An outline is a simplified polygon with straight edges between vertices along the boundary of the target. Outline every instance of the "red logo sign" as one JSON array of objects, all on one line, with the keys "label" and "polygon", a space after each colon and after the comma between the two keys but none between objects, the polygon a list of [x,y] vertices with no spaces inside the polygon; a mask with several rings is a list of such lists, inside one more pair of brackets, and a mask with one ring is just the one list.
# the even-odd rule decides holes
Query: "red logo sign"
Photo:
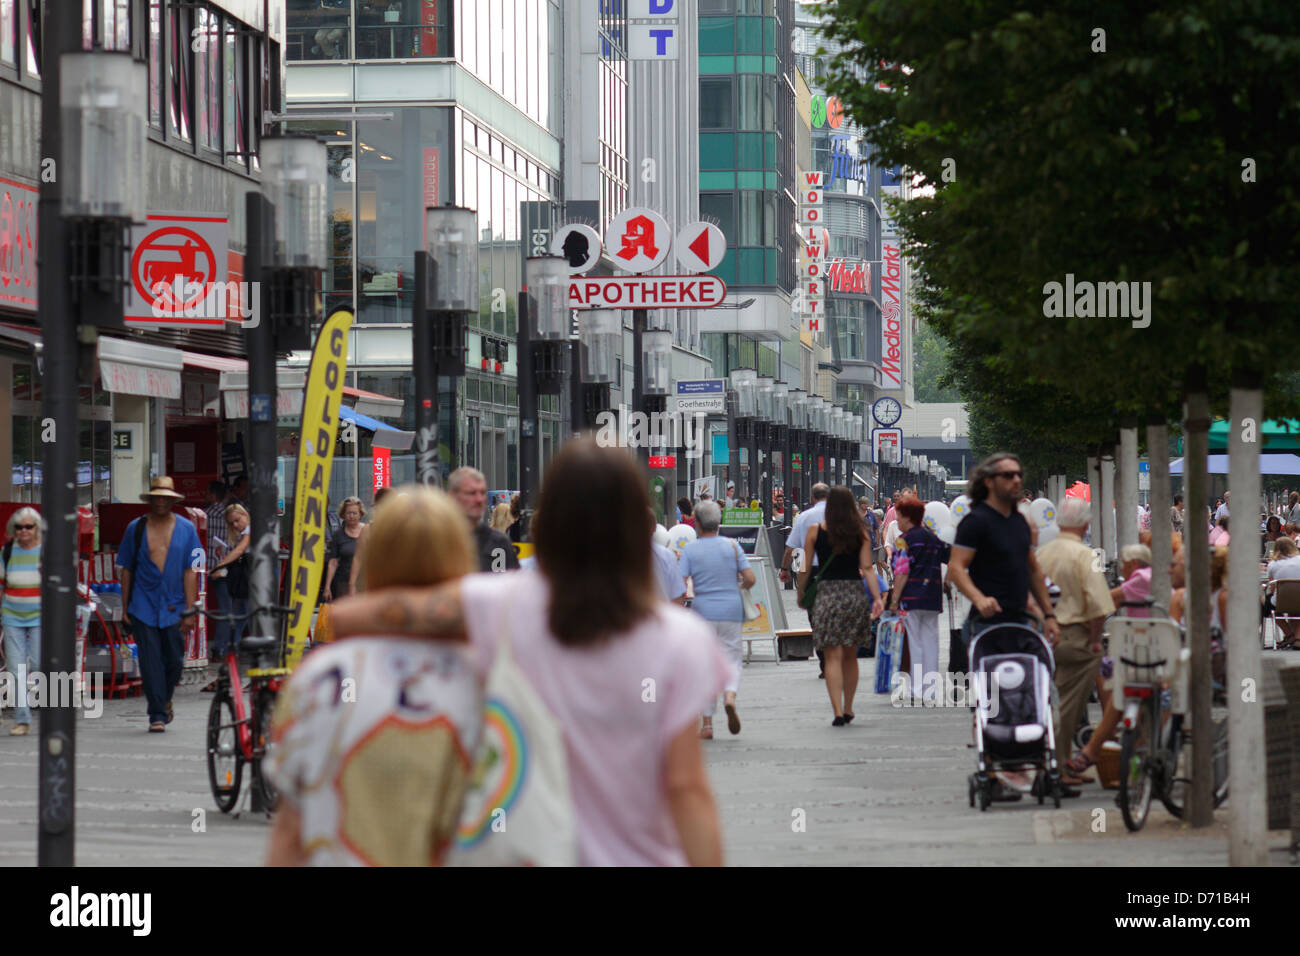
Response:
[{"label": "red logo sign", "polygon": [[35,310],[37,305],[37,281],[36,266],[38,189],[0,178],[0,303],[26,310]]},{"label": "red logo sign", "polygon": [[830,265],[828,271],[828,278],[833,291],[865,294],[869,292],[870,280],[870,267],[863,263],[850,264],[838,259]]},{"label": "red logo sign", "polygon": [[374,447],[372,451],[373,481],[372,488],[376,491],[381,488],[388,487],[391,483],[391,449]]},{"label": "red logo sign", "polygon": [[648,456],[648,467],[653,468],[676,468],[676,460],[675,456]]},{"label": "red logo sign", "polygon": [[[207,241],[195,231],[182,226],[168,225],[152,232],[138,245],[132,257],[132,275],[136,290],[146,302],[155,302],[167,311],[179,311],[197,306],[207,295],[218,274],[217,257]],[[181,287],[187,292],[192,290],[196,293],[183,301],[177,301],[177,279],[188,285]]]},{"label": "red logo sign", "polygon": [[615,254],[620,258],[630,261],[641,253],[653,259],[659,253],[655,243],[655,223],[647,216],[636,216],[628,221],[627,227],[622,236],[622,248]]}]

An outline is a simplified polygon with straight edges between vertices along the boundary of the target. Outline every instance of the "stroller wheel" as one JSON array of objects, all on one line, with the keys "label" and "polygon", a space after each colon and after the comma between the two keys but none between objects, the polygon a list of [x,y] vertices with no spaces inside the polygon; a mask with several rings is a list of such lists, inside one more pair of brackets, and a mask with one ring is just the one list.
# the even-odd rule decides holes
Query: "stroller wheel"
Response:
[{"label": "stroller wheel", "polygon": [[992,780],[986,780],[980,788],[979,797],[980,809],[982,812],[987,810],[992,800],[993,789],[995,784]]},{"label": "stroller wheel", "polygon": [[1046,775],[1040,772],[1036,780],[1033,790],[1037,797],[1037,802],[1040,806],[1044,804],[1045,798],[1045,788],[1044,783]]},{"label": "stroller wheel", "polygon": [[969,807],[974,808],[975,804],[977,787],[974,776],[968,777],[968,785]]}]

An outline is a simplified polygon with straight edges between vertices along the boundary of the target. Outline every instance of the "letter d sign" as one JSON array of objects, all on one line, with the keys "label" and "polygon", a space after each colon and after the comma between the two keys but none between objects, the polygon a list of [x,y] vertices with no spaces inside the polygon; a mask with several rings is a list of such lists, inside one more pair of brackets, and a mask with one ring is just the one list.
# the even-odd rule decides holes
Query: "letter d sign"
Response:
[{"label": "letter d sign", "polygon": [[658,15],[666,15],[672,13],[675,0],[649,0],[649,15],[655,16]]}]

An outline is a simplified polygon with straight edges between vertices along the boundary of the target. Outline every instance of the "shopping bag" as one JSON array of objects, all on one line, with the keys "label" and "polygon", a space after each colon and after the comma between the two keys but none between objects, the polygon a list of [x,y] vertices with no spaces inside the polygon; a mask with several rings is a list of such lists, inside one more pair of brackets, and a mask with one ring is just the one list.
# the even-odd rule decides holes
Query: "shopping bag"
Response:
[{"label": "shopping bag", "polygon": [[574,866],[577,862],[575,826],[563,731],[515,662],[509,638],[503,637],[486,684],[482,730],[453,848],[447,863],[458,866]]},{"label": "shopping bag", "polygon": [[947,602],[948,606],[949,630],[949,642],[948,673],[957,679],[964,679],[969,671],[968,650],[962,638],[963,627],[955,623],[954,604],[956,596],[949,596]]},{"label": "shopping bag", "polygon": [[315,625],[312,634],[312,643],[331,643],[335,640],[330,613],[332,606],[328,603],[319,605]]},{"label": "shopping bag", "polygon": [[891,692],[892,677],[897,668],[901,645],[903,631],[901,619],[890,616],[881,618],[878,629],[876,653],[875,692],[879,694],[886,694]]}]

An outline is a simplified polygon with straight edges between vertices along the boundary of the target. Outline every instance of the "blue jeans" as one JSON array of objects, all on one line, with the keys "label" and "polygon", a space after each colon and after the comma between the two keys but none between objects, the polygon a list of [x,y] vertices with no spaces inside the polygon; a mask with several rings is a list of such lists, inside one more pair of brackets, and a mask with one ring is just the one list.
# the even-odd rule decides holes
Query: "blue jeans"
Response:
[{"label": "blue jeans", "polygon": [[28,689],[29,663],[32,668],[39,669],[41,665],[41,630],[39,625],[24,627],[5,624],[3,628],[5,651],[8,669],[16,683],[16,697],[15,719],[17,724],[31,724]]},{"label": "blue jeans", "polygon": [[171,700],[174,690],[182,675],[184,656],[184,643],[178,623],[164,628],[152,627],[132,617],[135,640],[138,648],[142,682],[147,702],[150,723],[165,723],[167,719],[167,702]]},{"label": "blue jeans", "polygon": [[[247,597],[239,598],[234,596],[230,599],[231,607],[231,613],[236,616],[243,616],[248,614],[249,608],[249,601]],[[238,621],[232,625],[233,642],[237,648],[247,627],[247,621]]]}]

